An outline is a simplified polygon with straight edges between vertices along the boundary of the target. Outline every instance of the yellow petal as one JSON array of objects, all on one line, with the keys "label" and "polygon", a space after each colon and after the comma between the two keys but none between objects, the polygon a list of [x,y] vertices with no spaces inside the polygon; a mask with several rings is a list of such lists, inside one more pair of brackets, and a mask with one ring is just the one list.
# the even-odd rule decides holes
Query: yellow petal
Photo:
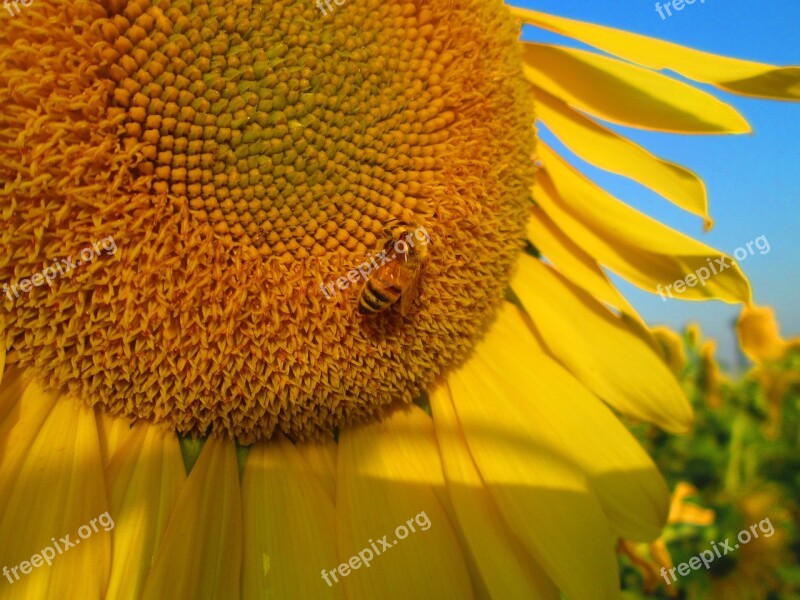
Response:
[{"label": "yellow petal", "polygon": [[[573,600],[617,598],[618,578],[613,535],[600,503],[584,473],[564,455],[564,440],[554,425],[527,414],[530,405],[537,406],[543,397],[539,390],[528,390],[527,398],[521,401],[501,385],[493,371],[473,358],[463,367],[449,377],[448,381],[460,426],[476,466],[502,517],[526,549],[565,595]],[[528,380],[511,382],[517,390],[525,390]],[[529,354],[526,358],[532,363],[539,357]],[[569,414],[577,415],[570,406]]]},{"label": "yellow petal", "polygon": [[440,385],[431,393],[430,400],[447,484],[461,530],[468,544],[491,598],[515,599],[526,600],[530,598],[557,600],[560,596],[556,587],[517,539],[507,523],[502,518],[473,461],[457,420],[448,385]]},{"label": "yellow petal", "polygon": [[[476,350],[477,363],[486,367],[485,377],[499,378],[495,386],[506,393],[493,401],[493,410],[509,413],[509,421],[523,421],[522,429],[531,428],[525,437],[550,442],[552,452],[560,452],[588,475],[590,483],[613,527],[620,536],[637,541],[648,541],[658,537],[667,515],[669,493],[665,483],[651,459],[629,432],[605,406],[551,357],[529,330],[517,309],[507,303],[484,341]],[[456,406],[460,416],[461,405]]]},{"label": "yellow petal", "polygon": [[737,329],[742,350],[750,359],[757,363],[776,360],[782,357],[786,349],[786,342],[780,335],[777,321],[772,308],[768,307],[746,306],[742,309],[737,325]]},{"label": "yellow petal", "polygon": [[550,45],[523,43],[523,72],[530,82],[573,107],[614,123],[644,129],[681,133],[750,133],[748,122],[733,108],[712,96],[689,85],[635,65],[585,51]]},{"label": "yellow petal", "polygon": [[563,273],[572,281],[575,282],[599,300],[637,318],[638,314],[635,310],[611,283],[593,258],[561,231],[540,207],[534,205],[528,225],[528,237],[538,250]]},{"label": "yellow petal", "polygon": [[668,431],[683,432],[688,430],[692,421],[691,407],[680,386],[661,356],[643,339],[629,322],[613,314],[583,291],[537,259],[522,255],[518,273],[512,281],[512,286],[550,351],[565,366],[587,387],[620,412],[658,425]]},{"label": "yellow petal", "polygon": [[646,36],[599,25],[573,20],[511,6],[511,11],[525,22],[583,42],[608,53],[652,69],[660,70],[669,69],[693,80],[711,84],[727,91],[749,96],[793,100],[800,100],[800,66],[779,67],[767,64],[730,58],[692,49]]},{"label": "yellow petal", "polygon": [[[11,384],[4,391],[4,405],[8,406],[0,426],[0,490],[10,489],[16,480],[32,445],[37,438],[56,401],[55,395],[44,391],[37,381],[29,381],[26,377]],[[5,506],[9,498],[5,493],[0,493],[0,515],[6,512]]]},{"label": "yellow petal", "polygon": [[18,402],[27,386],[30,378],[26,375],[24,371],[10,365],[2,375],[2,381],[0,381],[0,424],[9,412],[13,409],[14,405]]},{"label": "yellow petal", "polygon": [[[749,283],[733,259],[627,206],[587,179],[568,164],[540,140],[537,148],[546,168],[537,172],[537,184],[533,190],[535,200],[560,229],[599,262],[643,289],[660,294],[665,301],[670,297],[688,300],[720,299],[728,302],[749,302],[751,295]],[[672,292],[677,280],[684,280],[689,274],[694,285],[682,284],[683,293]],[[704,286],[700,283],[698,275],[704,278]]]},{"label": "yellow petal", "polygon": [[339,579],[349,598],[380,598],[404,600],[411,598],[473,598],[472,586],[456,534],[440,498],[444,497],[444,480],[430,417],[417,407],[395,411],[382,422],[346,429],[340,435],[338,453],[337,509],[338,554],[343,564],[363,551],[373,552],[369,568],[360,566]]},{"label": "yellow petal", "polygon": [[111,416],[99,408],[96,411],[98,426],[98,430],[104,466],[107,466],[120,448],[129,443],[134,434],[133,429],[128,421],[123,418]]},{"label": "yellow petal", "polygon": [[673,493],[668,519],[668,523],[688,523],[697,525],[706,526],[713,524],[716,519],[716,515],[713,510],[701,507],[694,503],[687,501],[690,496],[698,496],[698,490],[693,486],[685,482],[678,482]]},{"label": "yellow petal", "polygon": [[570,108],[562,102],[545,93],[537,93],[537,116],[572,151],[585,160],[605,170],[625,176],[638,182],[666,198],[685,210],[702,217],[710,225],[705,185],[697,175],[679,165],[658,158],[640,146]]},{"label": "yellow petal", "polygon": [[[14,598],[47,598],[69,596],[77,598],[101,598],[106,588],[109,574],[111,535],[116,517],[108,510],[94,411],[71,399],[60,399],[53,404],[52,409],[25,453],[24,460],[12,487],[4,476],[0,492],[5,502],[0,523],[0,565],[7,565],[12,572],[19,566],[19,579],[10,584],[4,580],[2,586],[13,586]],[[39,566],[24,575],[22,560]],[[19,405],[27,404],[24,397]]]},{"label": "yellow petal", "polygon": [[[323,579],[321,571],[335,569],[340,562],[336,552],[335,510],[333,499],[319,477],[320,471],[311,466],[312,455],[320,451],[309,444],[294,446],[284,438],[253,445],[249,451],[242,484],[242,497],[245,526],[242,578],[242,598],[299,598],[306,599],[345,598],[343,586],[328,577],[329,584]],[[324,480],[335,479],[335,464],[330,464],[326,469],[332,472]]]},{"label": "yellow petal", "polygon": [[110,509],[116,520],[112,546],[112,563],[107,598],[135,600],[141,597],[150,569],[150,564],[163,539],[169,519],[176,507],[181,489],[187,478],[177,438],[172,432],[165,432],[154,426],[142,424],[133,429],[106,469]]},{"label": "yellow petal", "polygon": [[145,600],[162,600],[166,598],[239,598],[243,531],[238,469],[234,443],[210,438],[205,444],[199,458],[182,490],[153,563],[143,594]]},{"label": "yellow petal", "polygon": [[309,443],[303,444],[301,454],[318,478],[332,501],[335,501],[337,452],[337,445],[332,438],[319,443]]}]

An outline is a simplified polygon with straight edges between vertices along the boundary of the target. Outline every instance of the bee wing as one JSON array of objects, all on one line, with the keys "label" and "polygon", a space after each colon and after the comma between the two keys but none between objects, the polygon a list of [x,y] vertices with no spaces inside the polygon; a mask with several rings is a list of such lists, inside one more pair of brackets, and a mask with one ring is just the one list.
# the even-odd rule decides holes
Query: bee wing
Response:
[{"label": "bee wing", "polygon": [[422,264],[419,263],[413,267],[413,273],[404,281],[400,303],[401,313],[404,317],[409,314],[414,301],[417,297],[420,283],[424,269]]},{"label": "bee wing", "polygon": [[393,260],[382,266],[375,273],[375,277],[380,280],[381,284],[389,286],[396,286],[402,289],[403,285],[404,268],[401,262],[397,260]]}]

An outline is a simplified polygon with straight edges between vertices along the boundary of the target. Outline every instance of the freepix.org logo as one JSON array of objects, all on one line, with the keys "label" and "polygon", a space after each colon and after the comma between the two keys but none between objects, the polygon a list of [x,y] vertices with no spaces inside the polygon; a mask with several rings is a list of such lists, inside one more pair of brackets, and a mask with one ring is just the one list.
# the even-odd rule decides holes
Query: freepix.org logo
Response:
[{"label": "freepix.org logo", "polygon": [[394,254],[386,254],[390,251],[387,247],[380,252],[361,264],[355,269],[350,270],[347,274],[328,284],[319,283],[321,293],[330,301],[336,294],[335,288],[345,290],[352,284],[357,284],[360,280],[367,281],[371,273],[387,263],[404,255],[418,243],[425,245],[430,244],[431,238],[427,231],[422,225],[414,230],[413,235],[401,240],[396,240],[393,246]]},{"label": "freepix.org logo", "polygon": [[20,13],[19,3],[20,4],[25,7],[29,7],[33,2],[33,0],[4,0],[3,5],[12,17]]},{"label": "freepix.org logo", "polygon": [[705,287],[708,280],[713,277],[754,255],[754,246],[763,255],[769,253],[771,247],[765,235],[761,235],[757,238],[736,249],[733,253],[735,261],[728,262],[728,257],[724,256],[715,259],[707,258],[707,266],[700,267],[693,273],[688,273],[685,277],[665,286],[658,284],[656,289],[663,302],[667,301],[666,293],[670,298],[674,298],[672,291],[679,294],[685,292],[687,287],[695,287],[698,283]]},{"label": "freepix.org logo", "polygon": [[759,538],[759,531],[767,538],[772,536],[775,531],[769,518],[765,518],[758,523],[751,525],[749,529],[741,530],[737,536],[738,542],[732,546],[728,537],[718,544],[714,541],[711,542],[713,550],[709,549],[701,552],[699,556],[693,556],[689,560],[669,569],[663,566],[660,573],[669,586],[677,580],[676,572],[682,576],[687,576],[693,570],[699,570],[701,566],[708,570],[715,559],[720,558],[748,543],[753,539]]},{"label": "freepix.org logo", "polygon": [[431,526],[431,522],[426,512],[422,511],[402,524],[398,525],[395,530],[396,539],[388,540],[389,534],[383,536],[375,542],[372,538],[368,540],[369,546],[365,547],[355,555],[351,556],[347,561],[330,570],[322,569],[321,574],[322,578],[328,586],[332,587],[334,583],[339,583],[339,575],[343,578],[349,576],[351,572],[364,566],[369,569],[373,559],[396,546],[401,541],[406,539],[410,534],[418,531],[415,525],[419,527],[419,531],[426,532]]},{"label": "freepix.org logo", "polygon": [[345,2],[345,0],[316,0],[316,4],[322,15],[326,15],[335,11],[332,5],[332,1],[337,6],[342,6]]},{"label": "freepix.org logo", "polygon": [[[668,0],[662,4],[662,2],[655,2],[655,11],[658,13],[662,20],[672,16],[672,10],[678,11],[682,11],[686,5],[690,5],[694,4],[696,0]],[[705,4],[705,0],[699,0],[701,4]]]},{"label": "freepix.org logo", "polygon": [[31,573],[33,569],[41,567],[45,564],[49,567],[57,557],[80,544],[82,540],[85,540],[101,530],[108,532],[114,528],[115,524],[109,512],[106,512],[90,520],[88,524],[81,525],[78,529],[77,538],[69,539],[73,536],[67,534],[56,541],[55,537],[50,538],[52,543],[46,546],[28,560],[24,560],[20,563],[11,567],[3,566],[2,572],[11,585],[21,579],[21,575],[23,576]]},{"label": "freepix.org logo", "polygon": [[100,253],[101,248],[106,250],[106,256],[116,254],[117,247],[112,237],[108,237],[84,248],[79,253],[79,258],[74,260],[72,256],[60,259],[53,259],[53,264],[44,265],[40,272],[35,273],[29,278],[22,279],[10,285],[3,283],[2,288],[6,298],[11,302],[20,297],[20,292],[27,293],[33,288],[46,284],[51,287],[54,279],[70,272],[83,264],[93,261]]}]

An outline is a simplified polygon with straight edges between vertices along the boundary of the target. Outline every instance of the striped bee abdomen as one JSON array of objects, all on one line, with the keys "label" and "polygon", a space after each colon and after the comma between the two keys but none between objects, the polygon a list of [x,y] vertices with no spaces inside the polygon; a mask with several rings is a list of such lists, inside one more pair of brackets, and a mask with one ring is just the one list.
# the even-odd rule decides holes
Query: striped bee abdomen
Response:
[{"label": "striped bee abdomen", "polygon": [[367,314],[379,312],[387,308],[399,299],[401,292],[401,288],[394,284],[386,281],[377,274],[368,280],[364,289],[360,297],[359,310],[362,314]]}]

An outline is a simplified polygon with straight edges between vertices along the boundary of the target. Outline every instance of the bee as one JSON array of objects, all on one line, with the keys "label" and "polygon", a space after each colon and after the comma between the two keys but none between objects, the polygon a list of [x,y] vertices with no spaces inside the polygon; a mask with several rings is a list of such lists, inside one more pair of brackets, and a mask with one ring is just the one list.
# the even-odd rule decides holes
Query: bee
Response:
[{"label": "bee", "polygon": [[[402,316],[407,316],[417,296],[421,279],[427,266],[429,254],[428,244],[430,239],[424,228],[399,220],[392,220],[385,228],[388,238],[384,245],[382,254],[386,260],[372,272],[366,282],[359,298],[359,312],[367,315],[384,311],[400,300],[400,308]],[[424,242],[417,237],[416,231],[426,232]]]}]

